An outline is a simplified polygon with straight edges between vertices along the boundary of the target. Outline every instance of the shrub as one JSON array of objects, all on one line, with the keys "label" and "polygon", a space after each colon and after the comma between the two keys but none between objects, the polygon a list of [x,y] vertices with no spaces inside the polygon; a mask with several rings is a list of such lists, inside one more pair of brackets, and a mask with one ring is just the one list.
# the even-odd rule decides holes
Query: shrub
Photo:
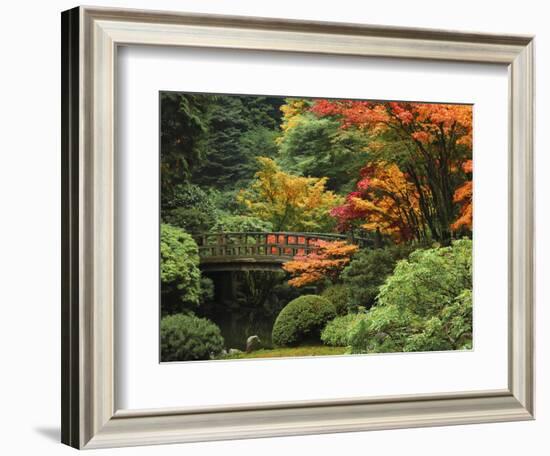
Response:
[{"label": "shrub", "polygon": [[332,302],[338,315],[345,315],[348,311],[349,291],[349,287],[345,285],[339,284],[335,284],[337,285],[332,285],[326,288],[320,295]]},{"label": "shrub", "polygon": [[472,349],[472,294],[471,290],[464,290],[454,301],[452,304],[444,308],[440,315],[432,317],[426,323],[423,331],[410,337],[405,347],[405,351],[422,351],[439,350],[468,349]]},{"label": "shrub", "polygon": [[334,307],[331,302],[324,298],[316,295],[305,295],[295,299],[286,305],[279,314],[275,322],[272,333],[272,340],[275,345],[282,346],[291,346],[296,345],[302,342],[319,342],[321,331],[327,322],[335,318],[336,314]]},{"label": "shrub", "polygon": [[210,187],[206,191],[209,199],[216,208],[218,213],[228,215],[241,215],[247,212],[246,206],[238,200],[237,196],[241,190],[238,187],[237,189],[220,191],[219,189]]},{"label": "shrub", "polygon": [[368,327],[366,319],[361,319],[354,325],[352,324],[348,329],[348,334],[347,341],[351,348],[351,353],[368,353],[370,339],[372,338],[370,333]]},{"label": "shrub", "polygon": [[409,256],[409,260],[399,262],[393,274],[380,289],[379,302],[384,305],[394,304],[401,308],[407,308],[419,315],[431,317],[453,302],[455,298],[465,290],[471,290],[472,284],[472,241],[468,239],[454,241],[450,247],[416,250]]},{"label": "shrub", "polygon": [[353,353],[446,350],[465,349],[471,347],[472,329],[472,301],[471,297],[472,277],[472,242],[468,239],[453,242],[449,247],[418,250],[412,253],[407,260],[399,261],[394,272],[380,288],[377,305],[368,311],[364,323],[351,328],[349,340]]},{"label": "shrub", "polygon": [[267,232],[272,231],[272,225],[270,222],[262,220],[256,217],[243,215],[221,215],[210,231],[215,232]]},{"label": "shrub", "polygon": [[217,216],[216,209],[206,192],[196,185],[192,184],[181,184],[174,187],[173,192],[163,192],[162,207],[161,213],[163,222],[181,228],[190,233],[194,233],[208,231],[216,222]]},{"label": "shrub", "polygon": [[404,349],[407,342],[408,337],[416,331],[420,323],[411,312],[406,309],[402,311],[396,306],[392,305],[382,306],[377,304],[365,314],[365,318],[354,324],[350,325],[348,336],[348,340],[352,353],[385,353],[406,351]]},{"label": "shrub", "polygon": [[387,247],[389,248],[369,249],[365,249],[358,252],[354,257],[351,262],[344,270],[341,275],[342,282],[348,287],[349,291],[348,301],[350,310],[355,312],[360,307],[370,308],[374,305],[375,299],[379,292],[379,288],[393,271],[398,260],[407,256],[411,251],[405,247]]},{"label": "shrub", "polygon": [[162,192],[162,200],[161,201],[163,209],[173,209],[179,207],[198,207],[206,211],[213,212],[215,207],[210,200],[208,194],[197,185],[189,183],[174,185],[170,191]]},{"label": "shrub", "polygon": [[171,312],[164,304],[169,300],[164,298],[173,295],[177,295],[177,302],[181,308],[171,309],[173,311],[180,311],[186,308],[195,308],[199,303],[201,293],[198,249],[197,245],[191,236],[180,229],[166,224],[161,224],[160,251],[161,256],[160,263],[161,289],[163,295],[163,312]]},{"label": "shrub", "polygon": [[324,344],[332,346],[349,346],[349,341],[350,329],[357,324],[360,320],[364,320],[366,316],[364,313],[358,313],[356,314],[349,314],[337,317],[329,322],[325,327],[321,333],[321,339]]},{"label": "shrub", "polygon": [[181,228],[190,233],[196,233],[207,232],[216,223],[216,219],[209,213],[204,211],[197,207],[181,207],[179,208],[171,209],[163,212],[163,222]]},{"label": "shrub", "polygon": [[160,324],[161,346],[161,361],[165,362],[172,361],[207,360],[220,354],[224,347],[224,341],[219,328],[212,322],[206,319],[197,317],[193,315],[179,314],[163,317]]}]

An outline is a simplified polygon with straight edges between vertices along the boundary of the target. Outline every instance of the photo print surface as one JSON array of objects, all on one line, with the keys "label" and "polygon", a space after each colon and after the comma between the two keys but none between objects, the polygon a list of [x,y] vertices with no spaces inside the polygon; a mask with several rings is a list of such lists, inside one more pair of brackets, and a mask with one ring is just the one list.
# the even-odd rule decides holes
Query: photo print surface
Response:
[{"label": "photo print surface", "polygon": [[368,354],[379,353],[465,350],[472,349],[472,173],[473,105],[414,102],[160,92],[160,362]]}]

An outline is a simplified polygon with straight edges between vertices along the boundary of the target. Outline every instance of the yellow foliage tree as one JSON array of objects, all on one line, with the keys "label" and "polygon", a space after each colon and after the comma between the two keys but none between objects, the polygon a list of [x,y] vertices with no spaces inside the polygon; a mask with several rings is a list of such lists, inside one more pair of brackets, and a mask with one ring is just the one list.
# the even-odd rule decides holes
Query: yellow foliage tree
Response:
[{"label": "yellow foliage tree", "polygon": [[252,214],[264,220],[271,222],[275,231],[302,231],[306,232],[323,231],[333,231],[335,224],[335,220],[329,213],[331,209],[341,203],[341,198],[332,192],[325,189],[327,179],[298,176],[284,173],[272,159],[265,157],[258,157],[260,168],[255,176],[255,180],[249,188],[240,192],[238,199],[245,204]]},{"label": "yellow foliage tree", "polygon": [[[302,121],[303,114],[308,111],[312,103],[310,101],[303,99],[288,99],[286,103],[282,105],[280,109],[283,114],[282,122],[281,126],[281,130],[285,133],[294,128]],[[279,142],[282,138],[281,136]]]}]

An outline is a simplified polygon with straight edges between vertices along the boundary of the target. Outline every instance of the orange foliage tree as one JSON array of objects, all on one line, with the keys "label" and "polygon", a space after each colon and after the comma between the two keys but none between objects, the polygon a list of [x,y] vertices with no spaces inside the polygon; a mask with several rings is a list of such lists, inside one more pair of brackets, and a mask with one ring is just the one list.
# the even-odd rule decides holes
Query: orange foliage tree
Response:
[{"label": "orange foliage tree", "polygon": [[[459,231],[462,227],[472,231],[473,207],[473,184],[472,180],[468,180],[455,191],[453,200],[460,205],[460,212],[459,216],[451,226],[454,231]],[[470,174],[473,172],[473,165],[472,160],[468,160],[463,166],[464,172]]]},{"label": "orange foliage tree", "polygon": [[414,185],[396,165],[383,162],[374,162],[364,167],[361,171],[361,180],[357,183],[356,190],[348,195],[344,204],[332,210],[331,214],[339,220],[339,227],[343,232],[350,228],[350,222],[356,219],[362,220],[361,228],[391,237],[396,242],[407,242],[415,239],[424,240],[427,236],[427,228],[423,220],[419,205],[418,193]]},{"label": "orange foliage tree", "polygon": [[373,102],[346,100],[317,100],[310,110],[321,117],[329,116],[340,120],[343,128],[357,128],[366,131],[378,139],[371,147],[371,153],[374,159],[396,164],[406,177],[407,181],[413,185],[417,194],[418,208],[432,238],[446,244],[450,242],[452,229],[451,225],[455,220],[459,206],[454,198],[455,192],[465,181],[462,167],[466,161],[471,159],[472,137],[472,107],[468,105],[434,104],[399,102]]},{"label": "orange foliage tree", "polygon": [[358,246],[349,243],[345,241],[328,241],[318,240],[311,244],[316,248],[311,252],[305,255],[296,255],[291,261],[287,262],[282,266],[284,270],[294,277],[287,282],[294,287],[300,287],[322,282],[327,279],[336,280],[344,267],[348,265],[351,260],[352,255],[358,250]]}]

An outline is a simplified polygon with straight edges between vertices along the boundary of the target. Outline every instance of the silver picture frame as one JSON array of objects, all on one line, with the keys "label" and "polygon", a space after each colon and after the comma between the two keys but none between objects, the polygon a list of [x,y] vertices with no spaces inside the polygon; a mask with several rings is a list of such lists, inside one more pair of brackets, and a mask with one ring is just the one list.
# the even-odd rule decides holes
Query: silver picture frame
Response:
[{"label": "silver picture frame", "polygon": [[[62,13],[62,442],[77,449],[356,431],[534,419],[534,41],[533,36],[513,36],[377,26],[87,7],[78,7]],[[502,64],[508,67],[509,91],[509,280],[508,286],[509,305],[508,388],[500,390],[457,393],[309,401],[185,409],[117,410],[115,406],[115,287],[115,133],[117,48],[130,45],[183,46],[416,59]]]}]

